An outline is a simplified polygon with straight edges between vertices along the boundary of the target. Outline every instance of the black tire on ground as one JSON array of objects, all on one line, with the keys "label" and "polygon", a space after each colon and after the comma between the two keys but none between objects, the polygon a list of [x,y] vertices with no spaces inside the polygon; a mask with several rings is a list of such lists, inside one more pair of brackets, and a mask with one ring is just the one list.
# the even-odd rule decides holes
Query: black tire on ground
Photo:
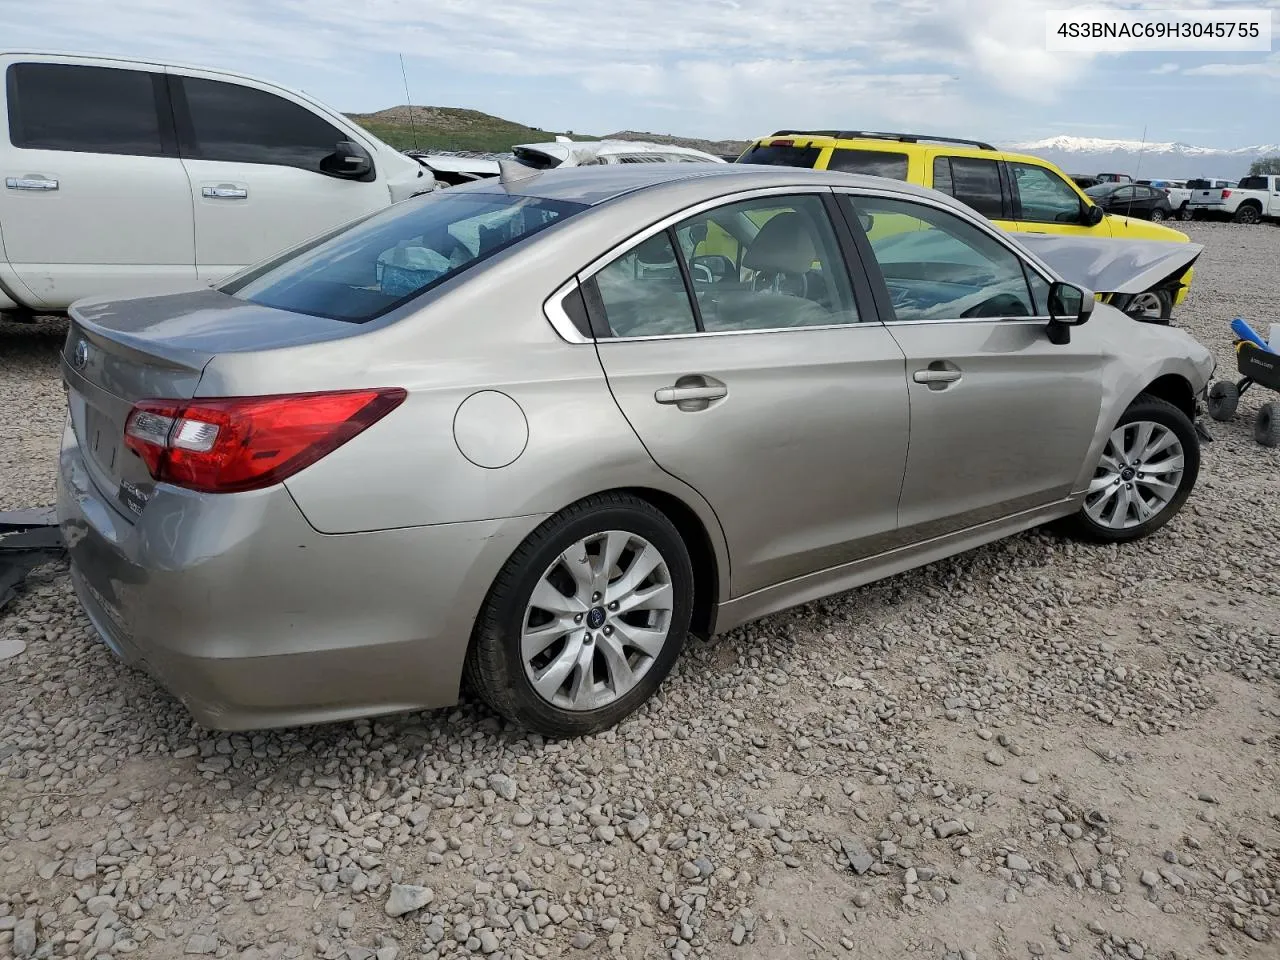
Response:
[{"label": "black tire on ground", "polygon": [[1185,201],[1179,208],[1177,212],[1179,219],[1183,221],[1190,221],[1194,219],[1195,215],[1195,211],[1189,207]]},{"label": "black tire on ground", "polygon": [[[688,549],[671,520],[648,502],[627,494],[613,493],[592,496],[571,506],[545,521],[516,549],[494,581],[476,621],[465,665],[465,680],[489,707],[519,726],[551,738],[587,736],[612,727],[648,700],[671,670],[686,640],[692,614],[694,577]],[[577,712],[557,706],[539,696],[525,672],[521,649],[521,636],[530,595],[557,556],[576,542],[597,533],[619,529],[642,537],[659,550],[670,574],[672,604],[669,630],[664,646],[636,685],[628,692],[603,708]]]},{"label": "black tire on ground", "polygon": [[1158,207],[1152,209],[1150,216],[1151,222],[1160,222],[1166,219],[1166,214],[1164,210]]},{"label": "black tire on ground", "polygon": [[1245,224],[1253,224],[1258,223],[1261,219],[1261,208],[1254,203],[1250,202],[1244,202],[1236,211],[1233,218],[1234,222]]},{"label": "black tire on ground", "polygon": [[1064,533],[1075,538],[1100,543],[1121,543],[1135,541],[1150,535],[1168,522],[1181,509],[1196,482],[1200,465],[1200,443],[1194,424],[1184,412],[1166,401],[1149,394],[1140,394],[1117,421],[1116,428],[1141,421],[1154,422],[1166,427],[1174,433],[1183,449],[1184,461],[1183,473],[1176,492],[1167,505],[1148,521],[1131,527],[1118,529],[1097,524],[1086,512],[1083,504],[1078,512],[1064,519],[1060,526]]},{"label": "black tire on ground", "polygon": [[1222,422],[1229,421],[1236,413],[1240,397],[1237,385],[1230,381],[1216,381],[1209,389],[1207,406],[1209,415],[1215,420]]},{"label": "black tire on ground", "polygon": [[1255,440],[1261,445],[1271,448],[1280,446],[1280,402],[1271,401],[1263,404],[1259,409],[1255,419],[1253,432]]}]

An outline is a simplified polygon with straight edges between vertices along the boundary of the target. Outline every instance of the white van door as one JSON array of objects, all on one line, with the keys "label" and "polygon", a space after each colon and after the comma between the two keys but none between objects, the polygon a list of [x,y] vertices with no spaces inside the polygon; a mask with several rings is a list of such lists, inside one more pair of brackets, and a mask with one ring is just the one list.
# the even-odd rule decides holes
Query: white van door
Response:
[{"label": "white van door", "polygon": [[4,251],[12,273],[28,289],[14,292],[35,307],[57,310],[84,296],[128,296],[196,287],[192,204],[188,179],[179,159],[164,73],[113,66],[111,62],[22,56],[0,57],[7,92],[0,107],[0,129],[8,128],[7,144],[0,137],[0,221],[3,225]]},{"label": "white van door", "polygon": [[217,74],[169,69],[169,82],[182,160],[188,174],[195,218],[196,265],[201,281],[213,281],[353,219],[388,206],[391,201],[384,172],[377,169],[372,152],[354,130],[341,129],[309,104],[285,91],[241,79],[231,80]]}]

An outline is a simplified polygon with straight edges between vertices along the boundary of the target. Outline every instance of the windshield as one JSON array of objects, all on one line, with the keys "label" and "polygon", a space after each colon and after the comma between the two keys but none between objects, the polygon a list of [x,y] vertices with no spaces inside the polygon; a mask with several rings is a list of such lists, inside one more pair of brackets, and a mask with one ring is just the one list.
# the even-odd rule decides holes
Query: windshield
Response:
[{"label": "windshield", "polygon": [[1116,192],[1118,188],[1117,184],[1108,183],[1093,186],[1085,189],[1083,193],[1092,198],[1101,198]]},{"label": "windshield", "polygon": [[818,147],[798,147],[791,145],[766,145],[756,144],[735,162],[742,163],[812,168],[816,162],[821,151]]},{"label": "windshield", "polygon": [[402,203],[322,237],[299,250],[293,250],[255,270],[230,280],[218,289],[243,300],[288,311],[356,323],[372,320],[512,245],[586,208],[583,204],[501,194],[446,191]]}]

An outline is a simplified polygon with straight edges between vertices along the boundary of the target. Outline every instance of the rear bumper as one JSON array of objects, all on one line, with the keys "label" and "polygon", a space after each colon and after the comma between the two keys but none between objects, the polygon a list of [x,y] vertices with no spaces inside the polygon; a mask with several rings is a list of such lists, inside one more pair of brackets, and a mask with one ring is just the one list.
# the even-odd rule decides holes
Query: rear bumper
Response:
[{"label": "rear bumper", "polygon": [[544,518],[530,517],[342,535],[322,535],[311,528],[283,487],[247,494],[207,496],[162,486],[133,524],[96,489],[86,471],[73,431],[64,434],[58,481],[58,516],[71,561],[73,583],[83,608],[106,644],[124,661],[143,668],[182,702],[198,722],[213,729],[236,730],[308,724],[390,712],[447,706],[457,701],[461,672],[473,620],[496,573],[521,540]]}]

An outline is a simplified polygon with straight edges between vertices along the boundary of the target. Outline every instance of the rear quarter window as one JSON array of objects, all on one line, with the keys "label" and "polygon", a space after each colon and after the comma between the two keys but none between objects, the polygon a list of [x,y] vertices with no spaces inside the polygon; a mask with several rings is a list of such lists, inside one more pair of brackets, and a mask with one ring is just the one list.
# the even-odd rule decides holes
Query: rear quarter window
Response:
[{"label": "rear quarter window", "polygon": [[802,147],[791,145],[766,145],[756,144],[735,162],[741,163],[812,168],[816,163],[822,148],[812,146]]},{"label": "rear quarter window", "polygon": [[1266,176],[1253,176],[1243,178],[1239,181],[1238,188],[1242,190],[1266,190],[1268,187],[1268,182]]},{"label": "rear quarter window", "polygon": [[837,148],[832,153],[828,166],[829,170],[889,178],[906,181],[908,174],[908,158],[906,154],[886,151]]}]

